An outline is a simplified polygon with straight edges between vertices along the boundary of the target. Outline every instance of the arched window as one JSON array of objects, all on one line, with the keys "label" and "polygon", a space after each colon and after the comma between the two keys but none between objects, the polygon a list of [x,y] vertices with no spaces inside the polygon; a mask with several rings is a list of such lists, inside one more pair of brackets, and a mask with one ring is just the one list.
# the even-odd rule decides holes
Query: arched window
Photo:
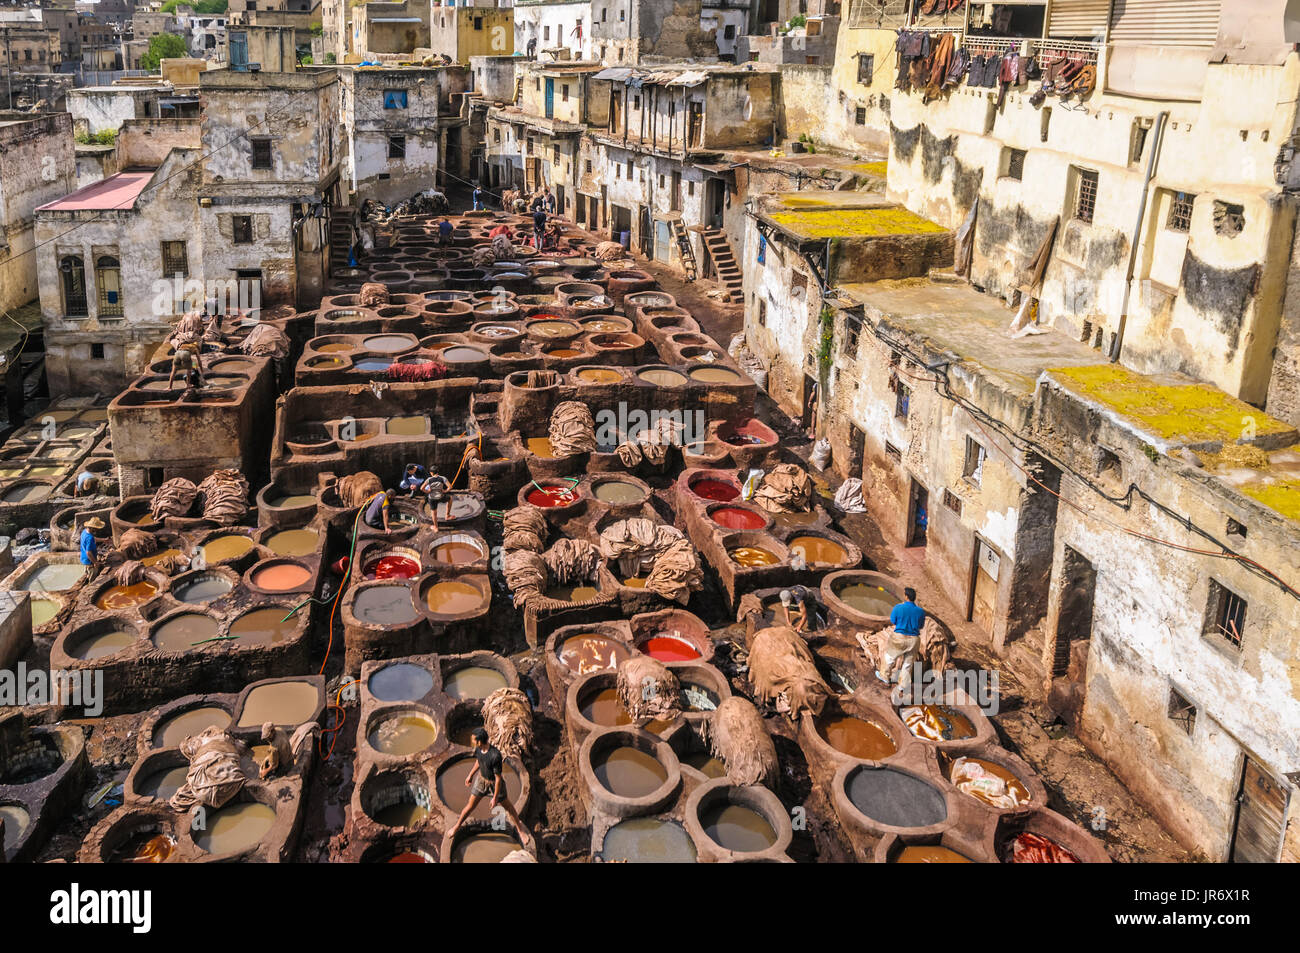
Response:
[{"label": "arched window", "polygon": [[103,256],[96,261],[96,280],[98,291],[98,310],[100,316],[123,316],[120,267],[117,259],[110,256]]},{"label": "arched window", "polygon": [[69,255],[60,259],[59,266],[63,289],[63,302],[65,314],[69,316],[88,316],[84,265],[81,257]]}]

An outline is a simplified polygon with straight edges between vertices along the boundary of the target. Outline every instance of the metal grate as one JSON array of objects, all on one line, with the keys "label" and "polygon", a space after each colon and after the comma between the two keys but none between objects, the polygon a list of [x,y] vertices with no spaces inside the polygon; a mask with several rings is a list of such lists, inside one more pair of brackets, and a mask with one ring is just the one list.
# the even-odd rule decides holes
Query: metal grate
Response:
[{"label": "metal grate", "polygon": [[96,282],[98,290],[98,311],[100,316],[122,316],[124,312],[121,291],[121,277],[118,259],[106,256],[97,260],[96,273]]},{"label": "metal grate", "polygon": [[1247,601],[1213,579],[1210,584],[1211,600],[1210,623],[1207,627],[1207,634],[1219,635],[1234,648],[1240,649],[1243,641],[1247,607]]},{"label": "metal grate", "polygon": [[66,256],[60,263],[60,270],[62,274],[64,294],[64,310],[68,316],[86,316],[88,312],[88,301],[86,291],[84,266],[81,259],[73,256]]},{"label": "metal grate", "polygon": [[163,269],[163,276],[169,278],[178,275],[185,277],[189,275],[186,243],[183,241],[168,241],[161,244],[161,253]]},{"label": "metal grate", "polygon": [[1077,180],[1076,187],[1075,218],[1089,224],[1093,222],[1098,191],[1098,172],[1080,169],[1076,171]]},{"label": "metal grate", "polygon": [[1174,192],[1172,197],[1167,222],[1168,228],[1175,231],[1184,232],[1190,231],[1190,227],[1195,196],[1184,192]]},{"label": "metal grate", "polygon": [[272,169],[271,139],[256,139],[251,141],[252,150],[251,167],[255,169]]},{"label": "metal grate", "polygon": [[1009,150],[1006,175],[1010,178],[1017,180],[1023,180],[1024,164],[1026,156],[1026,150],[1014,149]]},{"label": "metal grate", "polygon": [[1167,712],[1168,718],[1178,724],[1190,737],[1193,733],[1197,712],[1196,707],[1175,689],[1171,688],[1169,696]]},{"label": "metal grate", "polygon": [[962,508],[962,501],[949,489],[945,488],[943,494],[943,502],[946,507],[956,514],[960,515]]}]

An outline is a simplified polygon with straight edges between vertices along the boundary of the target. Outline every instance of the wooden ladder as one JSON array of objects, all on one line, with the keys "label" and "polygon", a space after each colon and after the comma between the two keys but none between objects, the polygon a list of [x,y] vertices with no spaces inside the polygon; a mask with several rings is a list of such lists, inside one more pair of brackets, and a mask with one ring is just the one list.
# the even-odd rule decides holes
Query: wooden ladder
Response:
[{"label": "wooden ladder", "polygon": [[672,220],[671,224],[672,232],[677,244],[687,279],[693,282],[697,277],[697,263],[689,235],[680,218]]}]

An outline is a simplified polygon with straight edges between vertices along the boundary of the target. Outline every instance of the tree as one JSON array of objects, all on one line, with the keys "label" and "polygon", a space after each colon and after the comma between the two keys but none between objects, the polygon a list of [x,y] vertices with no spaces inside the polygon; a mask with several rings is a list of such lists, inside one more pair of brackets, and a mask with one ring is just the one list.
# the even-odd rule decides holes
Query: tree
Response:
[{"label": "tree", "polygon": [[153,72],[159,70],[161,59],[183,57],[187,55],[187,49],[184,39],[174,34],[164,33],[151,37],[147,52],[141,57],[140,64],[142,69]]}]

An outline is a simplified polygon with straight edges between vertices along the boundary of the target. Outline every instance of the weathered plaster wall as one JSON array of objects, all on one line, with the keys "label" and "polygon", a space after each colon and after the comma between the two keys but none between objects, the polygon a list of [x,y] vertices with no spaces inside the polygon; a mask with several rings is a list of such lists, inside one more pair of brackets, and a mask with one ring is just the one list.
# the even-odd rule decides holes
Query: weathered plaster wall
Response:
[{"label": "weathered plaster wall", "polygon": [[75,189],[77,174],[70,117],[65,113],[53,113],[28,121],[0,127],[0,290],[0,308],[11,309],[24,305],[38,297],[38,254],[34,252],[35,208]]}]

